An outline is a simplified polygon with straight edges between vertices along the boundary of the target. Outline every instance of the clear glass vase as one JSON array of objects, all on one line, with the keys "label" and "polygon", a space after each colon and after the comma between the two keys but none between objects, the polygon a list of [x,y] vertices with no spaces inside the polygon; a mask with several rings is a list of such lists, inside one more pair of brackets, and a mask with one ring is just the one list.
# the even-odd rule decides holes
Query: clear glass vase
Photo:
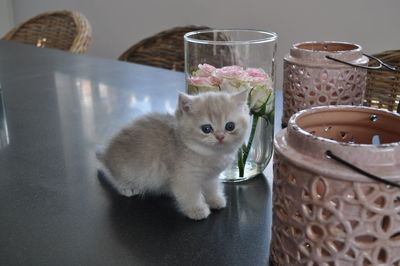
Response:
[{"label": "clear glass vase", "polygon": [[220,175],[221,181],[232,182],[237,182],[249,179],[263,172],[271,158],[273,147],[274,125],[274,80],[275,67],[274,62],[276,50],[277,33],[254,30],[233,29],[231,30],[205,30],[187,33],[184,37],[185,43],[185,66],[187,90],[190,95],[205,91],[219,90],[232,92],[247,89],[248,93],[251,120],[251,128],[243,146],[239,149],[236,161]]}]

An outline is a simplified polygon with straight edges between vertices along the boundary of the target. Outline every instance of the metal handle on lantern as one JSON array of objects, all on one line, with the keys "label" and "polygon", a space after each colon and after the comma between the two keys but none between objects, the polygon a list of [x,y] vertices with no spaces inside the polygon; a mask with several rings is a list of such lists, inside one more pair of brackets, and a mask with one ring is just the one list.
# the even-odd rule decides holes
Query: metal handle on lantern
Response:
[{"label": "metal handle on lantern", "polygon": [[339,59],[334,58],[330,56],[326,56],[327,59],[342,63],[350,66],[357,67],[370,70],[378,70],[384,67],[392,71],[396,71],[397,70],[395,66],[390,65],[384,62],[378,58],[377,57],[365,54],[362,54],[365,56],[371,59],[378,61],[379,65],[380,66],[365,66],[353,64]]},{"label": "metal handle on lantern", "polygon": [[[372,70],[378,70],[384,67],[391,71],[397,71],[397,67],[390,65],[384,62],[378,58],[374,56],[365,54],[362,54],[365,56],[371,59],[377,60],[376,61],[380,64],[377,66],[365,66],[353,64],[339,59],[334,58],[330,56],[326,56],[325,58],[331,60],[345,64],[351,66],[365,69]],[[397,112],[398,113],[400,113],[400,103],[398,103]]]},{"label": "metal handle on lantern", "polygon": [[374,175],[363,170],[350,163],[334,154],[329,150],[328,149],[325,153],[328,157],[333,159],[340,163],[357,172],[375,181],[376,181],[395,187],[400,188],[400,184],[390,181]]}]

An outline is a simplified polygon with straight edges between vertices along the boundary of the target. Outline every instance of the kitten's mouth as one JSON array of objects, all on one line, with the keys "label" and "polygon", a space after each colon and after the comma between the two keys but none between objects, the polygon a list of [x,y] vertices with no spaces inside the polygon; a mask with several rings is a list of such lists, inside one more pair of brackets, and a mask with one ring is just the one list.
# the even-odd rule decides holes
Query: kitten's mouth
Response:
[{"label": "kitten's mouth", "polygon": [[215,141],[215,146],[220,147],[221,146],[225,146],[225,143],[227,142],[223,141],[217,141],[216,143]]}]

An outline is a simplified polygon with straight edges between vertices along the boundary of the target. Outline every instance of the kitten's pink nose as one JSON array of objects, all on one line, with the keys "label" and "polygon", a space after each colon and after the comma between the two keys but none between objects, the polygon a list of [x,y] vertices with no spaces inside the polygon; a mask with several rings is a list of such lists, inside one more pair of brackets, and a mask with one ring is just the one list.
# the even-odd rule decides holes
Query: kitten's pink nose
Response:
[{"label": "kitten's pink nose", "polygon": [[217,135],[215,136],[218,141],[218,142],[222,142],[224,138],[224,136],[222,135]]}]

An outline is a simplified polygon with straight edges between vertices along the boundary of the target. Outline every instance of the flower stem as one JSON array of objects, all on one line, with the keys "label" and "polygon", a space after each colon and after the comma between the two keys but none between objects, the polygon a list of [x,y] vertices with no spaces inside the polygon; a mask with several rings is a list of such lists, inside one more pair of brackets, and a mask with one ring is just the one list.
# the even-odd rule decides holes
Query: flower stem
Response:
[{"label": "flower stem", "polygon": [[253,117],[252,125],[249,139],[247,145],[243,145],[246,147],[241,148],[241,151],[239,151],[238,160],[239,176],[242,177],[244,176],[244,172],[247,159],[250,152],[251,147],[254,139],[255,133],[257,127],[258,121],[260,116],[254,114]]},{"label": "flower stem", "polygon": [[243,155],[242,149],[244,148],[240,148],[238,151],[238,161],[239,175],[241,178],[244,174],[244,169],[243,159],[242,155]]}]

